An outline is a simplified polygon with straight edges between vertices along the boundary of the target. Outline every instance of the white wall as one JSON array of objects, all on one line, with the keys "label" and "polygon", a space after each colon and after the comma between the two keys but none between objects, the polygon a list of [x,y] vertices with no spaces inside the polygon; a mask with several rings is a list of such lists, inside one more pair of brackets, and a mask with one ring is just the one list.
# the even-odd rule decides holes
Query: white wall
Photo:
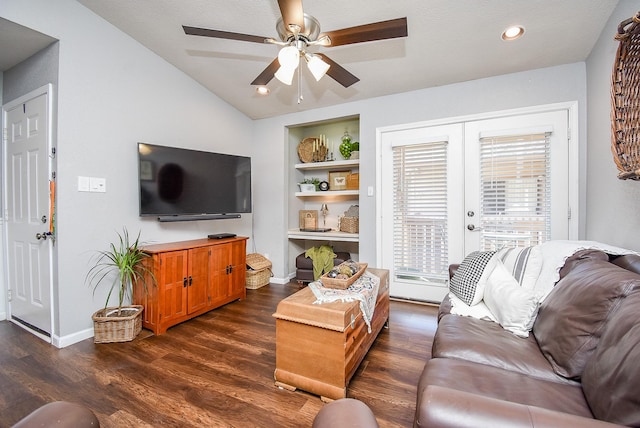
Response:
[{"label": "white wall", "polygon": [[[256,199],[255,238],[259,252],[270,254],[276,277],[285,277],[292,272],[287,272],[288,249],[286,234],[287,196],[292,190],[286,187],[287,168],[290,163],[287,157],[285,126],[318,121],[338,117],[360,115],[360,185],[362,190],[375,185],[375,147],[376,129],[380,127],[538,105],[573,101],[577,101],[580,119],[578,133],[580,152],[580,205],[584,209],[586,150],[586,76],[584,62],[550,68],[535,70],[388,96],[256,121],[254,128],[254,139],[257,144],[253,155],[260,160],[255,171],[256,176],[271,176],[273,180],[255,181]],[[360,249],[359,260],[376,265],[375,197],[360,196]],[[579,224],[579,235],[584,236],[584,223]]]},{"label": "white wall", "polygon": [[610,99],[611,75],[618,44],[614,39],[619,23],[635,15],[640,9],[640,3],[636,0],[621,0],[606,25],[596,45],[587,60],[588,128],[588,165],[586,239],[601,241],[640,251],[640,182],[629,180],[621,180],[617,178],[618,171],[611,152],[611,124],[610,120],[611,104]]},{"label": "white wall", "polygon": [[[247,236],[251,233],[251,215],[244,215],[241,220],[201,221],[184,223],[159,223],[152,219],[141,219],[138,215],[137,160],[136,142],[140,141],[251,156],[251,135],[252,121],[175,68],[73,0],[3,0],[0,4],[0,16],[60,40],[59,60],[58,115],[57,249],[59,264],[57,318],[54,333],[59,344],[66,345],[92,334],[91,314],[103,305],[106,293],[100,292],[94,297],[84,281],[90,258],[95,250],[106,249],[116,232],[126,226],[131,231],[142,230],[142,239],[163,242],[206,237],[209,233],[228,231]],[[106,177],[106,193],[77,193],[77,176]]]}]

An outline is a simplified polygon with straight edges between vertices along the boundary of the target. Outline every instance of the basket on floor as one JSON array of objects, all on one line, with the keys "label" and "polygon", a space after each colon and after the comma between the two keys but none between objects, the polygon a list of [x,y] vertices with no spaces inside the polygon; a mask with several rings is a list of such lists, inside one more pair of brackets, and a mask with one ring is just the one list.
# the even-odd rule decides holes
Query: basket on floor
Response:
[{"label": "basket on floor", "polygon": [[611,89],[611,117],[612,135],[611,148],[616,165],[619,171],[618,178],[640,180],[640,130],[638,123],[640,116],[640,67],[640,11],[635,16],[620,23],[615,39],[619,41],[618,48],[612,74]]},{"label": "basket on floor", "polygon": [[246,263],[247,267],[245,285],[247,289],[256,289],[269,284],[271,276],[273,276],[271,271],[272,263],[262,255],[257,253],[252,253],[246,255]]},{"label": "basket on floor", "polygon": [[108,343],[132,341],[142,330],[142,320],[143,306],[140,305],[122,306],[122,311],[127,311],[124,313],[130,313],[130,315],[118,317],[108,315],[117,312],[118,308],[108,308],[102,309],[94,313],[92,317],[94,328],[94,343]]}]

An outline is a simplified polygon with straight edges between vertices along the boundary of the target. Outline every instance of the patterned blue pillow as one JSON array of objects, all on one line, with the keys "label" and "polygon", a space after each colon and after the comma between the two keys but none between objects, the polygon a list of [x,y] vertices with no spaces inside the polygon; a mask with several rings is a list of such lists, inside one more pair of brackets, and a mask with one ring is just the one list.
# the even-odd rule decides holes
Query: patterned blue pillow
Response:
[{"label": "patterned blue pillow", "polygon": [[463,260],[450,282],[450,291],[467,305],[471,306],[479,303],[483,298],[486,279],[495,265],[495,261],[493,258],[495,251],[475,251],[470,254]]}]

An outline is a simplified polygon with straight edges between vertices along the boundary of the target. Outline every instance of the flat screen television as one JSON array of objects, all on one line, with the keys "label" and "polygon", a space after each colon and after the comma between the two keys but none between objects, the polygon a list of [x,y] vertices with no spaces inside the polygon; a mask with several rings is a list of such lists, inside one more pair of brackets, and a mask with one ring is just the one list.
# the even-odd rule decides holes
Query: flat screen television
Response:
[{"label": "flat screen television", "polygon": [[250,213],[252,208],[251,181],[251,158],[248,157],[142,143],[138,143],[139,171],[139,202],[140,216],[157,216],[159,221],[181,221],[207,219],[238,218],[241,213]]}]

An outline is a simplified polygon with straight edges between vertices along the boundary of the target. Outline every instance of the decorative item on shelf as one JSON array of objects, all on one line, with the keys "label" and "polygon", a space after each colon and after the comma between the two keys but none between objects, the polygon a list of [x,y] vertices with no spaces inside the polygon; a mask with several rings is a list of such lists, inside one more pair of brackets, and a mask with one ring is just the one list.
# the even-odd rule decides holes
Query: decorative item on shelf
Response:
[{"label": "decorative item on shelf", "polygon": [[315,178],[306,178],[301,182],[298,184],[301,192],[314,192],[318,190],[319,189],[320,181],[319,179],[314,177]]},{"label": "decorative item on shelf", "polygon": [[359,233],[359,205],[353,205],[343,214],[345,215],[339,218],[339,230],[343,232],[350,233]]},{"label": "decorative item on shelf", "polygon": [[347,181],[346,186],[347,190],[359,190],[359,173],[350,173],[347,177]]},{"label": "decorative item on shelf", "polygon": [[355,159],[359,159],[359,142],[355,142],[351,143],[351,152],[350,159],[355,160]]},{"label": "decorative item on shelf", "polygon": [[273,264],[269,260],[262,255],[257,253],[246,254],[246,262],[247,268],[246,272],[245,287],[248,289],[257,289],[263,286],[268,285],[273,274],[271,270]]},{"label": "decorative item on shelf", "polygon": [[320,210],[323,216],[323,227],[326,228],[326,217],[329,211],[328,207],[326,203],[323,203]]},{"label": "decorative item on shelf", "polygon": [[318,186],[320,191],[327,191],[330,189],[330,185],[329,185],[328,181],[321,181]]},{"label": "decorative item on shelf", "polygon": [[304,229],[317,229],[318,211],[316,210],[299,210],[299,229],[303,230]]},{"label": "decorative item on shelf", "polygon": [[351,137],[348,132],[349,131],[345,131],[345,134],[342,136],[341,141],[342,141],[339,147],[339,150],[343,158],[346,160],[350,159],[351,154],[352,150],[351,145]]},{"label": "decorative item on shelf", "polygon": [[[94,263],[85,277],[85,282],[93,286],[94,292],[104,280],[111,281],[104,308],[99,310],[93,314],[92,318],[94,325],[94,343],[124,342],[133,340],[140,332],[142,328],[142,316],[143,306],[139,305],[124,306],[123,303],[126,295],[132,300],[135,287],[143,287],[147,290],[147,281],[155,282],[155,277],[145,262],[150,256],[141,249],[140,232],[134,242],[130,242],[128,231],[124,227],[123,234],[118,234],[119,242],[110,244],[110,249],[98,252]],[[110,298],[115,290],[118,295],[118,307],[108,307]]]},{"label": "decorative item on shelf", "polygon": [[638,124],[640,113],[640,93],[638,89],[640,85],[640,11],[635,16],[620,22],[615,38],[619,43],[614,64],[611,82],[611,118],[612,136],[611,147],[615,162],[619,172],[618,179],[640,180],[640,128]]},{"label": "decorative item on shelf", "polygon": [[347,177],[351,172],[349,169],[344,171],[333,171],[329,172],[329,186],[331,190],[347,190]]}]

